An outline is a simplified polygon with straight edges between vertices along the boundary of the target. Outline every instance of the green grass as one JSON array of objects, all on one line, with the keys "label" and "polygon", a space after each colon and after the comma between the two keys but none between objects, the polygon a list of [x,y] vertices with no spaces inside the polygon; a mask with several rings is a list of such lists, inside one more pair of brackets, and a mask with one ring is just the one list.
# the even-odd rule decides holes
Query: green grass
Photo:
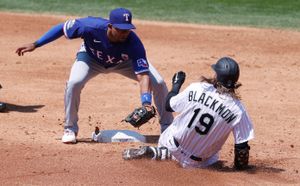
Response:
[{"label": "green grass", "polygon": [[70,15],[83,16],[89,15],[107,17],[110,10],[117,7],[125,7],[131,9],[135,18],[147,20],[154,20],[180,22],[226,25],[237,25],[263,27],[290,28],[299,30],[300,26],[300,0],[125,0],[66,0],[0,0],[0,10],[5,11],[32,12]]}]

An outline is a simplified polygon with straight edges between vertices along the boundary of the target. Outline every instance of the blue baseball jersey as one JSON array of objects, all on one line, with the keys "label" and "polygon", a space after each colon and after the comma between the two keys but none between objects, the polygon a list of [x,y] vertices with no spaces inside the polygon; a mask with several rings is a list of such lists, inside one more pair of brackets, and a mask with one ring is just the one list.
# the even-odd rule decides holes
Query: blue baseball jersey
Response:
[{"label": "blue baseball jersey", "polygon": [[149,71],[149,66],[147,61],[145,49],[141,41],[137,35],[132,30],[125,41],[118,43],[111,43],[108,38],[107,33],[108,26],[109,20],[98,17],[87,17],[78,19],[65,21],[63,29],[65,37],[69,39],[80,38],[84,40],[83,48],[80,50],[85,50],[88,54],[100,64],[107,68],[115,66],[127,60],[132,60],[133,68],[136,74]]}]

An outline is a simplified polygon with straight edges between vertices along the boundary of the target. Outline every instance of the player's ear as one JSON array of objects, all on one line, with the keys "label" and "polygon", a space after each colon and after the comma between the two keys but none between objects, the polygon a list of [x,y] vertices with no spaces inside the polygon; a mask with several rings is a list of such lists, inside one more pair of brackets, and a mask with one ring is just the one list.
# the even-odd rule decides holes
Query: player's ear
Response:
[{"label": "player's ear", "polygon": [[112,29],[112,24],[110,23],[108,23],[108,28]]}]

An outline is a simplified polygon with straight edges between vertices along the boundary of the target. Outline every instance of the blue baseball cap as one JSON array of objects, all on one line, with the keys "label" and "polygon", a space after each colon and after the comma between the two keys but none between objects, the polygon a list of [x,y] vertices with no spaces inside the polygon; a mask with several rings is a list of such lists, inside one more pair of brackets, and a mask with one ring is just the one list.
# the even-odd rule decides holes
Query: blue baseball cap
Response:
[{"label": "blue baseball cap", "polygon": [[132,14],[128,9],[122,8],[117,8],[111,11],[109,16],[109,20],[113,27],[123,30],[128,30],[137,28],[132,24]]}]

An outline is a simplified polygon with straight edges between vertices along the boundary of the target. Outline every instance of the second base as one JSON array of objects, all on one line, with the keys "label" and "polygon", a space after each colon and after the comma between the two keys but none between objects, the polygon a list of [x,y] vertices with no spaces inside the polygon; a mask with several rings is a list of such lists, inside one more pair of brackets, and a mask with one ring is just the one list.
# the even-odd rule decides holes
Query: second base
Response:
[{"label": "second base", "polygon": [[96,135],[94,131],[92,134],[92,137],[93,141],[105,143],[116,142],[146,142],[146,137],[134,131],[126,130],[104,130],[97,134]]}]

